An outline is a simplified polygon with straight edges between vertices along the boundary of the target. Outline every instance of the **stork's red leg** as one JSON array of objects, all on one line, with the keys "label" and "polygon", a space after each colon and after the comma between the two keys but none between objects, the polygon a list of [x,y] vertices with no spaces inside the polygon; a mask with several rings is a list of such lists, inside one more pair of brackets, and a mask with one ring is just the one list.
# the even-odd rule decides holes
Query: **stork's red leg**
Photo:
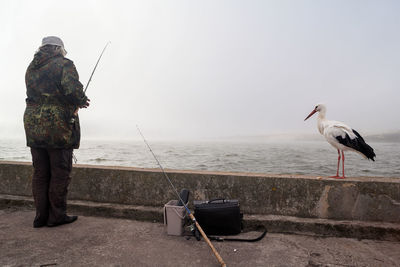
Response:
[{"label": "stork's red leg", "polygon": [[345,157],[344,156],[344,152],[342,149],[342,177],[340,177],[344,179],[345,178],[344,165]]},{"label": "stork's red leg", "polygon": [[337,171],[336,176],[330,176],[330,178],[341,178],[343,177],[339,177],[339,172],[340,162],[341,156],[339,148],[337,151],[338,151],[338,156]]}]

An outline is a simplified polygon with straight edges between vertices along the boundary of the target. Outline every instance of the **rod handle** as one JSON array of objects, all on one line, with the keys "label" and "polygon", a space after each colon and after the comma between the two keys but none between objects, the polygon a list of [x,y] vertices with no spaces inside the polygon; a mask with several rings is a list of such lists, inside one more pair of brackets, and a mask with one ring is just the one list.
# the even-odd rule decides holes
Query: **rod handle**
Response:
[{"label": "rod handle", "polygon": [[203,237],[206,242],[209,246],[213,252],[215,256],[221,265],[221,267],[226,267],[226,265],[224,261],[209,239],[199,224],[196,220],[193,214],[191,212],[189,215],[192,220],[193,221],[194,221],[197,228]]}]

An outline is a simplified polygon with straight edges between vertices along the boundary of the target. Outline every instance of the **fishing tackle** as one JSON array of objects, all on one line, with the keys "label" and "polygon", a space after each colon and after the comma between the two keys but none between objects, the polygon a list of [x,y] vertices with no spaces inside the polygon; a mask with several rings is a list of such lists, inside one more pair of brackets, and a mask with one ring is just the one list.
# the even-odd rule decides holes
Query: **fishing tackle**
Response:
[{"label": "fishing tackle", "polygon": [[137,127],[138,131],[142,137],[144,141],[157,163],[157,164],[173,189],[173,190],[178,197],[178,198],[182,203],[188,214],[190,218],[195,225],[198,230],[203,237],[206,242],[209,246],[217,259],[221,265],[221,267],[226,267],[226,265],[222,258],[213,245],[199,224],[196,220],[194,216],[190,211],[186,204],[182,199],[176,188],[173,184],[156,156],[148,143],[145,138],[138,126]]},{"label": "fishing tackle", "polygon": [[[108,42],[103,49],[97,61],[93,70],[86,86],[84,90],[84,93],[86,93],[86,91],[90,83],[94,73],[102,56],[104,52],[107,47],[111,42]],[[77,114],[78,116],[79,107],[78,107],[73,114],[72,118],[71,118],[70,122],[72,125],[75,121]]]}]

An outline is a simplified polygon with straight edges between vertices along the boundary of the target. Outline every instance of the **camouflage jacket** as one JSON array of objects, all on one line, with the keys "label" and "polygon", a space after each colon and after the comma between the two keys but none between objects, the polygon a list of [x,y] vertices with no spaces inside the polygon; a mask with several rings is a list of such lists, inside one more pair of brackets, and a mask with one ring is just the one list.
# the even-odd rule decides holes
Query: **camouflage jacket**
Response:
[{"label": "camouflage jacket", "polygon": [[87,98],[82,89],[83,87],[79,81],[79,77],[76,69],[72,61],[59,54],[55,54],[53,50],[43,47],[35,55],[26,72],[25,80],[27,90],[26,107],[24,115],[24,124],[27,142],[27,146],[41,148],[58,148],[62,149],[79,148],[80,138],[80,127],[78,116],[72,124],[71,119],[76,108],[82,106],[86,103]]}]

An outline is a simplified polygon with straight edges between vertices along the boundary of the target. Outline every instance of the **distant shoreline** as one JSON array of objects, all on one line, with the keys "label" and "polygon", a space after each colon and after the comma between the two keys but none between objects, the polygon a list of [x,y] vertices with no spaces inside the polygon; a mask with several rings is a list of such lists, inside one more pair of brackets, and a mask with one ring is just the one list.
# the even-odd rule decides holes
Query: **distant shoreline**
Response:
[{"label": "distant shoreline", "polygon": [[[294,142],[299,141],[312,142],[325,141],[323,136],[318,133],[304,133],[300,134],[282,133],[275,133],[277,134],[253,135],[224,136],[201,138],[190,138],[190,137],[182,139],[166,138],[149,138],[155,142],[195,142],[248,142]],[[393,143],[400,143],[400,130],[395,132],[372,134],[367,134],[363,135],[364,139],[368,142]],[[128,138],[115,136],[113,137],[92,137],[83,135],[81,140],[93,141],[116,142],[131,142],[142,141],[141,139],[135,138]],[[25,140],[25,136],[1,136],[1,140]]]},{"label": "distant shoreline", "polygon": [[[252,136],[233,136],[222,138],[215,138],[216,141],[223,140],[227,141],[246,142],[257,142],[280,141],[324,141],[324,137],[317,133],[309,134],[297,134],[283,133],[281,134],[262,135]],[[367,134],[362,137],[368,142],[379,142],[396,143],[400,143],[400,131],[396,132],[375,134]]]}]

